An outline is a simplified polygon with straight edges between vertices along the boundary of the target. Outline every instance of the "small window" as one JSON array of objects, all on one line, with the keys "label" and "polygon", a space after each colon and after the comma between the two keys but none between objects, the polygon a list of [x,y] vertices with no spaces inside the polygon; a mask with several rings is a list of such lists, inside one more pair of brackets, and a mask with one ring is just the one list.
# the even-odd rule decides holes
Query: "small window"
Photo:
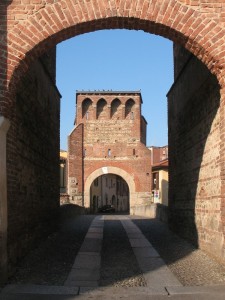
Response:
[{"label": "small window", "polygon": [[86,157],[86,149],[84,149],[83,152],[84,157]]},{"label": "small window", "polygon": [[111,149],[108,149],[108,156],[111,156]]},{"label": "small window", "polygon": [[133,155],[137,154],[136,153],[135,149],[133,149]]}]

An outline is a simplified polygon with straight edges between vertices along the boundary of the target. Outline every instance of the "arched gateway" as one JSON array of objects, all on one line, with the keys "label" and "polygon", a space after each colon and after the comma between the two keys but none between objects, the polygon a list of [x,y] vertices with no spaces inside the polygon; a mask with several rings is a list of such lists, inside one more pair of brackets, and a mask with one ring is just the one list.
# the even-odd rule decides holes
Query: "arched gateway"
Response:
[{"label": "arched gateway", "polygon": [[[1,33],[0,40],[0,130],[1,145],[0,168],[1,179],[0,184],[0,243],[0,260],[1,280],[7,275],[7,252],[12,258],[18,255],[15,249],[20,248],[16,239],[18,232],[14,230],[21,227],[15,225],[15,220],[20,219],[13,210],[16,203],[20,203],[19,193],[30,193],[23,184],[23,180],[18,184],[18,172],[23,166],[15,165],[18,134],[24,134],[15,130],[15,120],[17,112],[16,107],[18,101],[17,92],[21,83],[21,79],[33,62],[41,55],[53,48],[57,43],[80,34],[102,29],[124,28],[129,29],[142,30],[165,37],[184,47],[200,59],[217,78],[220,85],[220,98],[217,119],[218,128],[216,139],[217,149],[215,162],[217,183],[215,184],[209,179],[198,190],[196,212],[199,230],[198,231],[199,244],[205,247],[224,261],[225,257],[225,199],[224,195],[225,189],[224,177],[225,173],[225,134],[225,103],[225,21],[224,17],[225,1],[212,0],[208,7],[201,1],[176,0],[120,1],[114,0],[84,1],[80,2],[70,0],[48,1],[44,0],[36,1],[28,1],[7,0],[0,4],[1,17],[0,22]],[[211,207],[216,214],[213,220],[208,221],[209,211],[204,209],[205,200],[217,199],[216,204]],[[37,174],[23,170],[34,185],[42,179]],[[24,143],[25,153],[30,160],[36,163],[39,158],[35,157],[35,151],[31,152]],[[180,213],[181,209],[186,210],[186,215],[188,219],[188,211],[196,208],[188,204],[181,207],[177,206],[177,212]],[[48,178],[52,186],[58,185],[58,179],[49,174]],[[52,175],[57,164],[57,151],[55,151],[52,163]],[[204,165],[210,164],[210,155],[203,151]],[[180,162],[176,162],[171,180],[172,185],[176,179],[176,169]],[[34,188],[32,192],[37,191],[41,195],[45,195],[44,182],[39,190]],[[210,173],[201,164],[201,176]],[[213,194],[208,198],[207,190],[211,184]],[[193,195],[191,187],[189,192],[184,196],[188,199]],[[13,244],[9,252],[7,248],[7,235],[9,244]],[[46,149],[38,149],[39,153],[48,153]],[[47,143],[43,135],[41,143]],[[182,191],[177,190],[174,195],[179,195]],[[30,235],[27,231],[27,241],[29,241]],[[197,149],[193,156],[199,155]],[[213,150],[214,142],[210,141]],[[46,211],[52,209],[51,204]],[[39,210],[40,216],[44,214]],[[27,207],[25,202],[23,207]]]},{"label": "arched gateway", "polygon": [[90,193],[91,189],[90,189],[93,182],[98,178],[103,175],[110,174],[112,174],[120,176],[127,184],[129,188],[130,207],[136,205],[136,200],[138,196],[136,189],[134,178],[132,175],[122,169],[121,168],[108,166],[109,167],[103,167],[96,170],[88,176],[88,177],[85,183],[84,196],[84,206],[86,207],[90,207],[90,199],[91,195]]}]

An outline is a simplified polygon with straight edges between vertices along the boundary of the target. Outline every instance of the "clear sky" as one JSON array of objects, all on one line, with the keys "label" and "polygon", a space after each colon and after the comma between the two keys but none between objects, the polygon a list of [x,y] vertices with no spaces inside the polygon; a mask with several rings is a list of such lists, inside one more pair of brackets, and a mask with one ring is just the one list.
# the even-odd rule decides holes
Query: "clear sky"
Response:
[{"label": "clear sky", "polygon": [[75,96],[76,90],[107,90],[132,91],[141,90],[143,102],[142,109],[142,114],[148,122],[147,133],[147,145],[162,146],[168,144],[167,129],[167,100],[166,95],[173,82],[173,65],[172,42],[164,38],[139,31],[119,30],[102,30],[91,33],[81,35],[58,44],[57,49],[57,85],[62,96],[61,103],[61,132],[60,136],[61,144],[61,149],[67,149],[67,136],[72,131],[75,115]]}]

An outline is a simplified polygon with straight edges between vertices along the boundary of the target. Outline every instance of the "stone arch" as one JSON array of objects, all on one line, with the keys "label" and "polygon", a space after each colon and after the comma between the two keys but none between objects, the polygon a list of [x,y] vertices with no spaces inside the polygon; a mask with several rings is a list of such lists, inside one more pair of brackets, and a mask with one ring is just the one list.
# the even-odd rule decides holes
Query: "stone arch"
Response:
[{"label": "stone arch", "polygon": [[130,196],[130,206],[132,206],[135,201],[136,197],[136,187],[134,178],[128,173],[122,169],[117,167],[107,166],[98,169],[91,173],[86,180],[84,186],[84,206],[88,208],[89,207],[90,199],[90,188],[95,179],[102,175],[107,174],[113,174],[118,175],[124,179],[124,180],[127,184],[129,188]]},{"label": "stone arch", "polygon": [[121,108],[121,101],[118,98],[114,99],[111,103],[111,118],[117,118],[121,119],[122,115]]}]

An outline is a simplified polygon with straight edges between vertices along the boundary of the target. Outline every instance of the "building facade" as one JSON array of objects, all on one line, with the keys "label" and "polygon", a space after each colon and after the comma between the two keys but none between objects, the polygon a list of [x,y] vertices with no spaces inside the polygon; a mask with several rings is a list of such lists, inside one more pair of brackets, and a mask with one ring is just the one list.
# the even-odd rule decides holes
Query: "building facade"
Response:
[{"label": "building facade", "polygon": [[169,176],[168,171],[168,146],[159,147],[151,146],[150,148],[151,154],[152,176],[152,202],[157,203],[159,203],[167,206],[168,204],[168,187],[169,183],[168,180]]},{"label": "building facade", "polygon": [[[108,203],[114,204],[117,211],[132,210],[133,207],[144,204],[151,199],[151,158],[150,151],[146,146],[146,127],[147,123],[141,113],[142,98],[140,91],[130,92],[98,91],[82,92],[76,93],[76,111],[75,126],[68,138],[68,192],[71,202],[87,208],[96,210],[96,202],[98,207]],[[98,194],[93,194],[94,188],[92,184],[96,179],[104,174],[100,182],[105,184],[100,188],[105,191]],[[127,186],[127,194],[122,196],[123,192],[117,190],[119,185]],[[116,184],[107,189],[106,178],[108,182],[113,182]]]}]

